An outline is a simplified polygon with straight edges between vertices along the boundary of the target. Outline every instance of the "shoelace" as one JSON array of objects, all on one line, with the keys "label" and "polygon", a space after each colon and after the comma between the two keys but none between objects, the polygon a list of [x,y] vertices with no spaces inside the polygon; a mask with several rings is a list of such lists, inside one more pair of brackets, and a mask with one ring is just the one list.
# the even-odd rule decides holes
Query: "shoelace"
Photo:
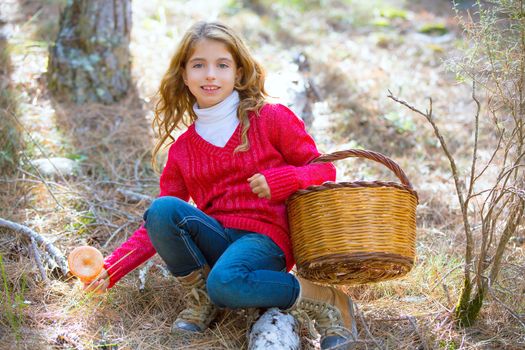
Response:
[{"label": "shoelace", "polygon": [[306,325],[310,337],[316,338],[316,329],[314,326],[313,317],[318,326],[319,332],[322,336],[337,335],[349,339],[355,338],[351,331],[344,327],[341,314],[336,308],[328,304],[309,300],[302,300],[296,310],[292,311],[292,315],[298,319],[302,324]]},{"label": "shoelace", "polygon": [[187,293],[185,297],[187,301],[187,308],[181,311],[178,317],[187,321],[195,321],[201,323],[205,323],[207,319],[212,314],[215,307],[209,298],[206,292],[202,289],[197,286],[193,288]]},{"label": "shoelace", "polygon": [[301,324],[306,326],[307,327],[308,335],[311,339],[315,339],[316,338],[318,333],[314,326],[314,322],[312,319],[305,310],[297,309],[299,310],[294,310],[290,312],[299,322]]},{"label": "shoelace", "polygon": [[215,307],[209,298],[209,297],[205,290],[205,282],[203,276],[199,276],[193,283],[181,283],[188,289],[188,293],[185,296],[186,303],[186,308],[179,313],[178,318],[195,323],[206,323],[208,318],[213,314]]}]

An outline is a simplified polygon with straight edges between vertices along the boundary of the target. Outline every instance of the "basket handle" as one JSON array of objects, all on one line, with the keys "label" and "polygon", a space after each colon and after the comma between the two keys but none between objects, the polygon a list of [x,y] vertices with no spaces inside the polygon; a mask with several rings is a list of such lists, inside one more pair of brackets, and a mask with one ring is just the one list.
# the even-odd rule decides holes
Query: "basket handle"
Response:
[{"label": "basket handle", "polygon": [[404,186],[413,191],[412,185],[404,172],[396,162],[382,154],[377,152],[368,150],[352,149],[342,151],[338,151],[328,154],[324,154],[313,160],[309,163],[318,163],[331,162],[351,157],[364,158],[375,161],[382,164],[392,171],[398,178]]}]

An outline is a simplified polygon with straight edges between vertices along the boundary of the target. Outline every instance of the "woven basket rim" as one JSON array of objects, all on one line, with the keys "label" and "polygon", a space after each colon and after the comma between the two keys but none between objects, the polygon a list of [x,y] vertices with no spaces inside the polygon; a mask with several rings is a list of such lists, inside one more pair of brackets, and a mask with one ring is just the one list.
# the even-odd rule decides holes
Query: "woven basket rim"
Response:
[{"label": "woven basket rim", "polygon": [[349,149],[341,151],[336,151],[329,154],[323,154],[311,160],[309,164],[331,162],[353,157],[371,160],[379,163],[391,170],[402,183],[386,181],[365,181],[335,182],[329,181],[319,185],[310,186],[305,189],[301,189],[296,191],[288,198],[287,203],[297,197],[311,192],[348,187],[376,187],[392,187],[404,190],[415,197],[417,205],[420,202],[417,194],[402,168],[394,161],[381,153],[369,150],[359,149]]},{"label": "woven basket rim", "polygon": [[412,188],[402,184],[396,182],[382,181],[350,181],[338,182],[328,181],[320,185],[314,185],[310,186],[305,189],[298,190],[288,198],[287,203],[298,197],[309,193],[325,191],[326,190],[336,190],[342,188],[371,188],[388,187],[395,188],[406,191],[410,194],[415,197],[417,203],[419,203],[418,193]]}]

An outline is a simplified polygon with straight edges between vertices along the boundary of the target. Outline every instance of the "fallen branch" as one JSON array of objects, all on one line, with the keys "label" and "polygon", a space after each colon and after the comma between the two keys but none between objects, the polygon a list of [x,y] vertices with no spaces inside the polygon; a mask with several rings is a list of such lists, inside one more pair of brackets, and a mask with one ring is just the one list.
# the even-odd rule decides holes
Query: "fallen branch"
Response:
[{"label": "fallen branch", "polygon": [[152,197],[128,190],[120,188],[119,189],[118,187],[117,192],[123,195],[128,203],[138,203],[142,201],[149,203],[153,201]]},{"label": "fallen branch", "polygon": [[31,240],[34,239],[36,243],[44,246],[46,251],[54,260],[60,268],[64,276],[68,274],[68,269],[65,257],[60,250],[56,248],[53,244],[39,234],[28,227],[11,221],[0,218],[0,227],[8,228],[16,232],[21,233]]}]

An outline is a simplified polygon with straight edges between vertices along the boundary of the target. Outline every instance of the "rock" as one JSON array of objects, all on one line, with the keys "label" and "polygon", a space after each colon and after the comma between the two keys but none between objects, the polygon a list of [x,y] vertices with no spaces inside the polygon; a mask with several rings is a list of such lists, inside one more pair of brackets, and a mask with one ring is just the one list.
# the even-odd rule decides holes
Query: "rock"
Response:
[{"label": "rock", "polygon": [[76,175],[79,170],[78,164],[73,160],[67,158],[57,157],[51,158],[44,158],[33,160],[31,160],[31,164],[37,169],[42,176],[49,177],[70,176]]}]

